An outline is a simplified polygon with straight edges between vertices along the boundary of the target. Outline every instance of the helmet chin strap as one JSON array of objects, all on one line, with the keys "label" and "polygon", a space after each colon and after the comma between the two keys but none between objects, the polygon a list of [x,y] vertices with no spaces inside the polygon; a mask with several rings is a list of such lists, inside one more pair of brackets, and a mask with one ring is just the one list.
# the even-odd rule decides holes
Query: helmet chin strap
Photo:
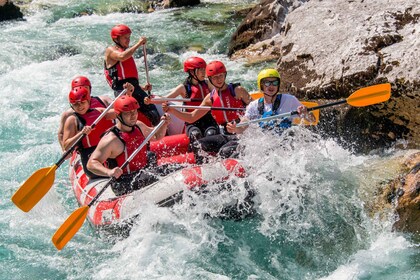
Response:
[{"label": "helmet chin strap", "polygon": [[192,74],[189,70],[189,76],[194,79],[198,81],[198,82],[202,82],[205,80],[199,80],[197,75],[196,74],[197,68],[195,68]]},{"label": "helmet chin strap", "polygon": [[272,103],[275,99],[279,92],[278,90],[275,94],[271,95],[269,95],[264,92],[263,91],[264,96],[266,96],[272,99],[270,100],[271,102]]},{"label": "helmet chin strap", "polygon": [[[221,90],[225,85],[226,84],[225,81],[223,83],[221,87],[220,88],[215,85],[212,81],[211,77],[209,77],[209,81],[217,90]],[[226,78],[226,72],[225,74],[225,80]]]},{"label": "helmet chin strap", "polygon": [[117,119],[124,125],[128,127],[132,128],[136,125],[135,124],[133,125],[129,125],[125,122],[120,114],[118,116],[117,114]]},{"label": "helmet chin strap", "polygon": [[119,43],[118,38],[117,40],[113,40],[116,45],[122,49],[124,50],[127,48],[125,48]]}]

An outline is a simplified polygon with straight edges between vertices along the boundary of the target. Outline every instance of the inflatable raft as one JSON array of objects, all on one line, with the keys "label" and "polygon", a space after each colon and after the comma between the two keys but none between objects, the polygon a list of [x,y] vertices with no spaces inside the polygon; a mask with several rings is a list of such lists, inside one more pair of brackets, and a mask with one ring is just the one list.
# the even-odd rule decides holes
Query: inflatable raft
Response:
[{"label": "inflatable raft", "polygon": [[[180,135],[168,136],[159,141],[154,141],[150,142],[150,151],[153,151],[156,155],[158,165],[170,163],[185,164],[183,169],[174,172],[156,182],[141,189],[126,195],[120,196],[115,195],[111,188],[107,188],[96,203],[89,208],[88,219],[93,227],[97,229],[109,226],[118,223],[130,222],[138,214],[138,205],[146,201],[152,202],[161,207],[167,207],[171,206],[182,198],[183,191],[199,191],[206,185],[210,183],[222,182],[232,176],[239,178],[245,178],[246,174],[245,170],[237,160],[233,159],[226,159],[215,163],[198,166],[194,165],[195,161],[194,154],[188,152],[189,138],[184,134],[178,134]],[[79,154],[74,152],[70,160],[70,165],[69,174],[72,188],[75,196],[80,206],[88,205],[92,200],[109,180],[109,178],[89,180],[83,170],[80,159]]]}]

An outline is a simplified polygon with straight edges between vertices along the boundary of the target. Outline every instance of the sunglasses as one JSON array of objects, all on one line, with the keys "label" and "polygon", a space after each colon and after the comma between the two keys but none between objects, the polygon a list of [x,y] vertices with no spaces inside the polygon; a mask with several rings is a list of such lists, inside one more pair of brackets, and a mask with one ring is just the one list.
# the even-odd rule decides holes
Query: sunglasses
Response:
[{"label": "sunglasses", "polygon": [[263,81],[262,84],[267,87],[271,85],[275,86],[279,86],[280,82],[279,80],[275,80],[273,81]]}]

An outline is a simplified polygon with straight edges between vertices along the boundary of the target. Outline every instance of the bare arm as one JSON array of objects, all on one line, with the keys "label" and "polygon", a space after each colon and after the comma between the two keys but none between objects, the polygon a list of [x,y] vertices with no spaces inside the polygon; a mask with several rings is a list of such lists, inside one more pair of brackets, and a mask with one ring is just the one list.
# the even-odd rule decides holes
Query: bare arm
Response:
[{"label": "bare arm", "polygon": [[[244,132],[248,127],[248,126],[237,127],[236,125],[237,125],[235,121],[234,121],[227,123],[226,127],[228,131],[228,132],[233,133],[240,134]],[[240,123],[249,121],[249,119],[245,117],[242,117]]]},{"label": "bare arm", "polygon": [[109,68],[119,61],[124,61],[131,57],[138,48],[143,45],[146,44],[147,40],[146,37],[141,37],[137,43],[123,51],[123,52],[116,51],[114,47],[112,46],[107,48],[105,52],[105,57],[106,67]]},{"label": "bare arm", "polygon": [[[185,88],[183,84],[181,84],[176,87],[176,88],[172,90],[173,91],[166,96],[164,97],[169,98],[175,98],[181,95],[184,99],[186,96],[186,92]],[[157,96],[156,96],[151,99],[149,97],[145,97],[144,102],[144,103],[148,105],[151,104],[159,104],[163,102],[156,101],[161,97]],[[154,99],[156,100],[153,100]]]},{"label": "bare arm", "polygon": [[113,169],[109,169],[102,164],[108,159],[111,158],[115,158],[124,151],[124,146],[122,142],[112,133],[108,133],[101,139],[96,148],[90,157],[87,166],[88,170],[95,174],[99,176],[104,176],[113,177],[117,178],[121,176],[123,172],[121,168],[117,167]]},{"label": "bare arm", "polygon": [[78,131],[76,117],[74,116],[69,116],[66,121],[64,125],[63,136],[63,148],[66,150],[71,147],[82,134],[84,134],[88,135],[91,131],[92,130],[91,126],[84,126],[82,130]]},{"label": "bare arm", "polygon": [[71,109],[69,109],[65,111],[61,114],[61,116],[58,131],[58,135],[57,133],[59,143],[63,151],[65,151],[63,139],[64,129],[64,125],[68,117],[72,114],[73,110]]},{"label": "bare arm", "polygon": [[235,89],[235,96],[237,99],[241,99],[247,106],[252,100],[252,99],[250,95],[246,89],[241,86],[237,86]]},{"label": "bare arm", "polygon": [[[159,140],[163,138],[166,134],[167,128],[170,122],[170,118],[169,114],[164,114],[161,118],[161,120],[165,120],[165,122],[156,133],[153,137],[153,140]],[[153,131],[154,127],[151,127],[147,126],[142,122],[138,121],[137,124],[140,128],[142,132],[145,137],[149,136],[149,134]]]},{"label": "bare arm", "polygon": [[[192,123],[203,117],[210,109],[206,110],[199,110],[197,109],[191,112],[183,112],[179,111],[174,108],[168,107],[168,104],[164,103],[162,105],[163,110],[167,112],[172,114],[178,118],[183,120],[189,123]],[[207,95],[204,99],[200,105],[201,106],[211,106],[212,104],[210,99],[210,95]]]},{"label": "bare arm", "polygon": [[112,103],[113,99],[107,96],[103,95],[99,96],[99,97],[106,106],[107,107]]},{"label": "bare arm", "polygon": [[164,97],[170,98],[174,98],[180,96],[182,96],[182,98],[186,98],[186,93],[185,86],[182,84],[180,84],[170,93],[166,96]]}]

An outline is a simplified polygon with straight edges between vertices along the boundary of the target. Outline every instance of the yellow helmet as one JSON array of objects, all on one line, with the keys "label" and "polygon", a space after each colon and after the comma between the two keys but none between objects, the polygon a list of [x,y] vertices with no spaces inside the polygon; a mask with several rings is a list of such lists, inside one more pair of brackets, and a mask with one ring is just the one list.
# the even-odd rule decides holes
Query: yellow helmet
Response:
[{"label": "yellow helmet", "polygon": [[258,74],[257,79],[257,85],[259,90],[262,90],[261,85],[261,80],[265,78],[278,78],[280,83],[280,77],[279,72],[275,69],[264,69]]}]

